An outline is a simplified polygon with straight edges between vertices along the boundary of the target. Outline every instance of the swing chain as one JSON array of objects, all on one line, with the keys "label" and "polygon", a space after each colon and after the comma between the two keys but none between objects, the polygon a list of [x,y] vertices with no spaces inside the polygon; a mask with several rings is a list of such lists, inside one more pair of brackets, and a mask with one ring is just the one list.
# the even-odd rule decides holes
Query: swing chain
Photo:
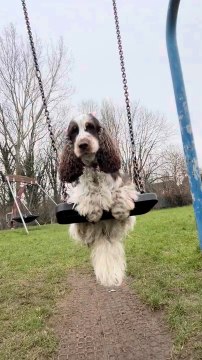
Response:
[{"label": "swing chain", "polygon": [[52,147],[55,153],[57,160],[57,149],[55,143],[54,135],[53,132],[49,113],[47,105],[47,103],[43,87],[42,81],[41,74],[37,58],[33,37],[31,28],[27,9],[26,5],[25,0],[21,0],[23,8],[24,15],[26,23],[28,35],[29,36],[30,44],[32,52],[34,62],[36,74],[37,80],[38,78],[39,87],[41,94],[44,109],[46,121],[48,126],[48,129],[51,141]]},{"label": "swing chain", "polygon": [[116,31],[118,46],[119,56],[120,60],[122,77],[124,93],[125,99],[127,116],[128,120],[129,130],[131,145],[133,163],[134,175],[134,179],[133,179],[136,185],[138,190],[142,193],[144,193],[144,186],[142,178],[141,180],[140,172],[136,155],[135,151],[135,147],[134,134],[132,120],[130,104],[128,88],[126,73],[124,57],[120,29],[118,14],[117,9],[116,0],[112,0]]},{"label": "swing chain", "polygon": [[[37,76],[40,91],[43,104],[46,121],[48,128],[49,134],[51,141],[52,148],[55,154],[56,159],[56,163],[58,166],[58,154],[57,150],[54,136],[51,121],[47,103],[44,90],[43,85],[41,74],[38,62],[37,57],[34,41],[33,37],[30,23],[27,8],[25,1],[26,0],[21,0],[25,19],[28,34],[32,53],[35,68],[36,78]],[[64,183],[61,183],[61,186],[64,202],[67,196]]]}]

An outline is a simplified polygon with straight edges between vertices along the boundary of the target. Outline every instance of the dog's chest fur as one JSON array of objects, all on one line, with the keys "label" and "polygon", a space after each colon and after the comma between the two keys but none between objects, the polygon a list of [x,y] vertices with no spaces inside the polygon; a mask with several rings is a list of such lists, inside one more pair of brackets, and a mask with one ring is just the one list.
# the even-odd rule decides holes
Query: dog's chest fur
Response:
[{"label": "dog's chest fur", "polygon": [[82,176],[80,177],[79,182],[81,184],[87,189],[90,191],[93,191],[93,189],[98,193],[102,194],[102,190],[106,190],[106,188],[111,191],[116,190],[114,189],[120,185],[117,177],[116,180],[111,174],[107,174],[103,172],[96,169],[90,168],[85,168]]},{"label": "dog's chest fur", "polygon": [[96,169],[86,167],[83,172],[79,179],[79,181],[75,188],[73,188],[68,201],[77,204],[81,203],[85,200],[86,207],[91,204],[100,204],[103,210],[109,210],[112,204],[113,200],[113,194],[119,187],[122,181],[121,177],[119,176],[115,179],[111,174],[107,174],[101,171],[97,171]]}]

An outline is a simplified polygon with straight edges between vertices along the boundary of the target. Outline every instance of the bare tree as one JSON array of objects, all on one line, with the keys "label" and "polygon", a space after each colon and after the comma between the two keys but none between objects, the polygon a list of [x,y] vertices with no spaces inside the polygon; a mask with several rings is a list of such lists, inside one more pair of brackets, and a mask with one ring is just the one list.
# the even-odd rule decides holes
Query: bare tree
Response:
[{"label": "bare tree", "polygon": [[143,176],[146,186],[156,181],[159,177],[161,172],[161,168],[164,160],[163,157],[163,152],[170,142],[174,134],[174,130],[170,123],[161,115],[158,113],[154,113],[148,110],[144,107],[137,104],[133,104],[132,107],[132,114],[134,131],[136,155],[138,160],[140,170]]},{"label": "bare tree", "polygon": [[[43,139],[47,132],[43,111],[43,105],[41,99],[32,58],[30,51],[29,45],[22,40],[18,35],[13,25],[10,25],[0,37],[0,86],[1,90],[0,99],[1,106],[0,113],[1,157],[5,163],[5,154],[3,154],[2,149],[8,148],[13,160],[15,158],[15,169],[16,173],[21,173],[25,170],[27,174],[33,172],[34,158],[34,150],[36,143]],[[70,64],[67,58],[65,49],[61,40],[56,49],[52,48],[48,53],[46,62],[39,40],[36,41],[38,57],[44,78],[46,97],[51,113],[65,100],[70,93],[71,88],[68,81],[64,86],[64,79],[68,72]]]},{"label": "bare tree", "polygon": [[191,195],[189,185],[189,181],[187,171],[186,164],[182,150],[178,146],[168,147],[163,153],[164,161],[162,169],[162,174],[161,181],[156,186],[157,191],[160,197],[165,199],[165,200],[169,206],[180,206],[192,203],[191,202]]},{"label": "bare tree", "polygon": [[[13,173],[30,176],[36,176],[39,166],[46,158],[45,154],[50,153],[50,142],[48,136],[47,126],[44,115],[44,111],[32,57],[29,44],[18,35],[12,24],[5,29],[0,37],[0,156],[1,170],[5,173]],[[71,59],[61,39],[55,47],[51,46],[43,48],[38,38],[35,41],[38,59],[43,79],[46,97],[53,124],[53,129],[56,134],[57,147],[60,143],[60,137],[61,129],[65,127],[65,118],[64,113],[67,114],[67,108],[65,104],[72,92],[72,88],[69,79],[69,75],[71,68]],[[58,188],[55,159],[51,152],[52,166],[52,174],[54,177],[54,192],[55,196]]]},{"label": "bare tree", "polygon": [[176,185],[181,185],[185,177],[187,177],[187,171],[186,162],[181,148],[177,146],[169,146],[164,152],[163,154],[164,158],[164,164],[162,169],[164,176],[166,176],[174,181]]},{"label": "bare tree", "polygon": [[113,138],[120,142],[120,137],[125,124],[122,123],[123,117],[123,110],[120,106],[116,105],[110,100],[103,99],[100,110],[100,114],[103,125],[106,127]]},{"label": "bare tree", "polygon": [[[144,179],[146,186],[149,187],[152,182],[154,182],[161,177],[161,169],[163,165],[164,159],[163,153],[166,147],[167,147],[175,132],[171,124],[160,114],[151,112],[144,107],[134,102],[131,106],[131,113],[135,143],[135,151],[141,173]],[[133,167],[131,143],[129,133],[128,121],[125,109],[116,105],[111,101],[103,100],[100,110],[100,117],[102,122],[108,129],[111,134],[118,142],[122,156],[122,163],[123,169],[133,176]]]},{"label": "bare tree", "polygon": [[81,113],[92,113],[96,112],[96,114],[99,110],[99,107],[97,103],[94,100],[90,99],[91,100],[86,100],[81,102],[78,106],[78,111]]}]

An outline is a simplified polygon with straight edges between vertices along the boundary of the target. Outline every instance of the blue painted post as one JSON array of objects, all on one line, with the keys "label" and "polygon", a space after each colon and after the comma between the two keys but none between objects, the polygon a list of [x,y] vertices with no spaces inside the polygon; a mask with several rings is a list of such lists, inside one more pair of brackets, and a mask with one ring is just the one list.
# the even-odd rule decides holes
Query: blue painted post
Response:
[{"label": "blue painted post", "polygon": [[168,10],[167,17],[166,34],[167,48],[171,72],[179,120],[182,139],[187,166],[192,197],[200,244],[200,248],[202,251],[202,185],[197,158],[191,124],[183,77],[180,60],[176,37],[176,24],[180,0],[170,0]]}]

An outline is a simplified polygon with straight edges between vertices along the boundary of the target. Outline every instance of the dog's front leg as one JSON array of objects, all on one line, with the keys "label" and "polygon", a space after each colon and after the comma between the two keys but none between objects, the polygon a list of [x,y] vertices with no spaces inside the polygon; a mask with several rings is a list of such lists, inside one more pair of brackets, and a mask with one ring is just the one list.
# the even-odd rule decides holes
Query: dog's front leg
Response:
[{"label": "dog's front leg", "polygon": [[103,213],[103,209],[102,208],[101,203],[99,200],[99,196],[97,193],[93,192],[89,192],[88,195],[84,196],[79,202],[76,206],[75,208],[79,214],[86,217],[88,221],[94,223],[98,222],[101,218]]},{"label": "dog's front leg", "polygon": [[137,200],[138,197],[134,184],[128,184],[123,186],[122,186],[114,192],[113,197],[112,214],[115,219],[120,220],[124,220],[128,218],[130,214],[130,211],[134,209],[135,205],[134,201]]},{"label": "dog's front leg", "polygon": [[[112,199],[111,184],[110,182],[106,184],[106,175],[102,173],[98,175],[93,172],[90,176],[86,170],[86,173],[81,177],[81,181],[74,190],[74,191],[71,195],[71,202],[75,203],[75,208],[79,214],[86,217],[88,221],[94,223],[98,222],[101,218],[103,214],[103,210],[109,211],[111,207],[112,203]],[[95,175],[99,177],[97,179]],[[108,178],[111,180],[111,177]]]}]

